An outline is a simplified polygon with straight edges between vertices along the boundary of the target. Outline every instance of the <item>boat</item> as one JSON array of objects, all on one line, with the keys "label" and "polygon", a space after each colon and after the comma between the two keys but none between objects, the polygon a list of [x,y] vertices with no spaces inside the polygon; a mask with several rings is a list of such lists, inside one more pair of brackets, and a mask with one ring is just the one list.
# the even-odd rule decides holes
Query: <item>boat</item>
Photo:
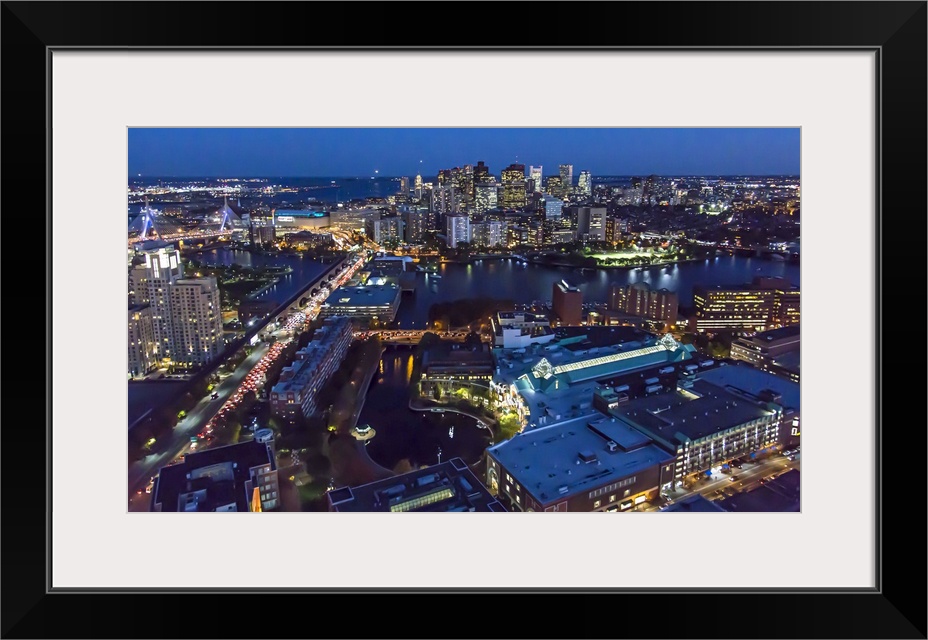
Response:
[{"label": "boat", "polygon": [[433,279],[441,279],[442,276],[437,274],[433,274],[435,273],[429,275]]},{"label": "boat", "polygon": [[454,434],[454,428],[453,426],[449,428],[449,433],[448,431],[449,438],[453,438]]}]

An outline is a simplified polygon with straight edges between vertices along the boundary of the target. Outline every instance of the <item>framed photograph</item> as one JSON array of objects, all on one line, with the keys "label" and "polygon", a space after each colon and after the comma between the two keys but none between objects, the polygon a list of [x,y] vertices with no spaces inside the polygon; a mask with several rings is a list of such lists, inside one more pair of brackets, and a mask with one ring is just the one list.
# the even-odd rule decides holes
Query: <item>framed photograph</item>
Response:
[{"label": "framed photograph", "polygon": [[[906,271],[910,244],[883,249],[905,210],[923,222],[926,185],[926,3],[601,3],[569,8],[576,24],[543,36],[531,21],[482,47],[461,34],[496,33],[504,12],[483,15],[475,4],[438,45],[431,17],[401,5],[356,6],[377,29],[329,30],[312,3],[4,3],[3,10],[5,195],[45,193],[46,428],[6,428],[4,561],[3,637],[184,635],[184,621],[150,611],[195,606],[219,636],[266,635],[193,603],[203,592],[236,599],[274,630],[319,635],[287,605],[307,597],[364,609],[348,635],[378,637],[403,595],[486,596],[566,597],[580,607],[581,627],[543,623],[562,636],[926,638],[925,563],[883,551],[924,548],[924,459],[893,454],[901,428],[883,428],[899,382],[883,376],[883,300],[889,300],[889,265]],[[531,460],[490,449],[489,466],[473,478],[487,499],[446,508],[484,513],[375,513],[397,487],[351,490],[317,472],[293,439],[293,473],[276,459],[206,459],[223,444],[246,441],[266,454],[286,430],[263,429],[262,401],[278,421],[311,410],[288,403],[286,382],[322,372],[334,385],[324,428],[372,448],[399,420],[388,417],[393,389],[359,418],[337,404],[342,388],[370,383],[322,356],[362,340],[418,340],[424,331],[441,337],[409,407],[437,413],[451,402],[484,407],[491,430],[509,420],[523,443],[564,412],[525,399],[548,385],[602,379],[595,367],[659,355],[654,381],[642,378],[626,409],[600,409],[616,423],[597,427],[621,454],[645,445],[671,463],[645,484],[630,473],[614,475],[567,508],[570,483],[523,494],[511,488]],[[685,345],[675,320],[579,293],[609,268],[663,267],[688,257],[672,232],[674,215],[704,221],[706,246],[788,256],[801,246],[804,423],[801,495],[798,464],[798,389],[792,442],[772,437],[749,450],[781,453],[777,508],[739,508],[760,494],[727,496],[724,487],[752,481],[720,434],[768,419],[785,429],[790,395],[763,383],[751,394],[768,409],[705,432],[682,427],[685,410],[656,403],[671,386],[683,405],[728,413],[748,379],[718,335],[706,302],[679,300],[698,342]],[[479,350],[443,362],[442,354],[497,330],[479,323],[509,310],[452,308],[454,302],[533,282],[510,268],[504,276],[475,261],[495,259],[504,244],[512,261],[577,260],[538,308],[513,310],[545,316],[552,327],[641,324],[650,339],[604,351],[516,360],[517,344],[499,345],[525,376],[488,370],[490,394],[479,395]],[[129,377],[204,386],[182,407],[174,398],[150,401],[137,420],[163,412],[170,428],[127,446],[122,207],[129,206],[129,335],[157,346],[129,356]],[[406,286],[385,259],[407,256],[456,295],[419,305],[449,304],[439,312],[385,317],[386,291]],[[266,243],[300,263],[325,265],[288,295],[264,296],[298,268],[206,260],[203,256]],[[368,171],[367,186],[392,180],[381,198],[398,214],[335,224],[332,212],[359,196],[338,181]],[[461,487],[448,447],[457,425],[436,420],[445,450],[381,452],[379,463],[400,475],[436,463]],[[762,330],[798,325],[799,306],[791,307],[787,278],[770,293],[769,316],[735,331],[745,350]],[[796,236],[748,236],[755,207],[795,221]],[[457,190],[451,156],[476,166],[484,152],[494,159],[486,178]],[[617,231],[619,213],[644,207],[670,221],[658,233],[650,222]],[[492,635],[483,615],[450,621],[457,635]],[[693,491],[716,512],[681,506],[659,514],[679,490]],[[389,502],[411,512],[447,497],[438,490]],[[20,494],[18,477],[34,477],[44,450],[45,493]],[[7,271],[7,299],[28,298],[35,282]],[[623,380],[615,379],[591,401],[619,405]],[[188,412],[210,413],[202,428],[176,435]],[[362,313],[351,296],[362,294],[369,312],[363,327],[337,319]],[[741,222],[740,232],[710,234],[722,217]],[[426,248],[444,261],[467,260],[429,273]],[[407,169],[412,147],[434,150],[444,148]],[[238,380],[239,362],[217,364],[238,351],[251,368]],[[581,447],[576,465],[598,465],[597,454]],[[152,244],[181,238],[200,253]],[[208,200],[156,197],[200,189]],[[684,614],[695,606],[714,612],[703,621]],[[446,481],[422,470],[415,486]],[[704,379],[684,381],[689,358]],[[791,359],[781,358],[775,375],[788,379]],[[268,232],[256,202],[270,202]],[[580,400],[563,408],[586,421]],[[421,211],[422,237],[407,247]],[[529,341],[549,330],[517,328]],[[545,17],[554,5],[523,6]],[[261,511],[235,515],[176,511]],[[539,616],[515,614],[526,629]],[[591,203],[608,192],[601,216]],[[574,218],[563,230],[548,218]],[[710,356],[724,351],[727,371]]]}]

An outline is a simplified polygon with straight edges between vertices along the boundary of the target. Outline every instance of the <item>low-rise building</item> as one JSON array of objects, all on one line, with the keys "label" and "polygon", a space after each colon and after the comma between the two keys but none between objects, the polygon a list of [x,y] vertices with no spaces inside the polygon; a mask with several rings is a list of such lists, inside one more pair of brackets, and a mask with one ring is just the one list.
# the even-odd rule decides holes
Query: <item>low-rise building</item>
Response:
[{"label": "low-rise building", "polygon": [[659,497],[659,487],[673,481],[674,456],[654,445],[646,436],[612,417],[584,417],[522,433],[487,450],[487,486],[491,492],[504,497],[513,510],[560,512],[627,511]]},{"label": "low-rise building", "polygon": [[494,336],[494,346],[506,349],[514,349],[523,348],[533,344],[544,344],[553,341],[556,337],[547,317],[527,312],[516,311],[512,312],[499,312],[490,319]]},{"label": "low-rise building", "polygon": [[800,346],[800,329],[799,324],[759,333],[749,337],[739,337],[732,342],[731,351],[731,359],[746,362],[759,369],[779,375],[796,382],[800,380],[799,358]]},{"label": "low-rise building", "polygon": [[382,322],[392,322],[395,318],[401,302],[402,288],[397,284],[390,283],[382,285],[348,286],[340,287],[331,293],[323,304],[320,311],[321,317],[346,316],[371,320],[376,319]]},{"label": "low-rise building", "polygon": [[296,419],[299,415],[310,416],[317,411],[315,401],[318,393],[331,375],[339,366],[351,342],[353,333],[351,320],[346,317],[327,319],[322,327],[316,330],[312,341],[303,349],[297,352],[294,362],[282,370],[279,381],[272,388],[270,395],[271,409],[273,413],[291,421]]},{"label": "low-rise building", "polygon": [[272,443],[255,440],[186,454],[183,462],[163,467],[156,478],[152,491],[150,510],[157,512],[237,512],[278,510],[280,503],[277,467]]},{"label": "low-rise building", "polygon": [[454,458],[445,462],[361,486],[339,488],[327,493],[330,512],[506,512],[505,508],[494,498],[461,458]]}]

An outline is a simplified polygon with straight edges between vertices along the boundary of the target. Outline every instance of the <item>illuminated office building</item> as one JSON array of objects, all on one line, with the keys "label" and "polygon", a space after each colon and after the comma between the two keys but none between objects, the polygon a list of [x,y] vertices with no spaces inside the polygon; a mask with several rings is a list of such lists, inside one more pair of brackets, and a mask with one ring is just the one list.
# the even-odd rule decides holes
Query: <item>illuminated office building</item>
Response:
[{"label": "illuminated office building", "polygon": [[565,164],[559,166],[559,174],[563,191],[567,194],[571,193],[573,186],[573,165]]},{"label": "illuminated office building", "polygon": [[800,290],[782,277],[755,277],[752,283],[738,286],[720,285],[711,287],[695,286],[693,290],[694,313],[690,318],[690,330],[699,332],[736,331],[755,332],[799,324]]},{"label": "illuminated office building", "polygon": [[502,192],[499,198],[499,207],[506,209],[520,209],[524,208],[526,204],[525,181],[525,169],[524,165],[514,163],[502,171],[501,176],[502,188]]},{"label": "illuminated office building", "polygon": [[533,181],[534,185],[534,189],[537,193],[543,191],[543,166],[530,166],[529,171],[529,178]]},{"label": "illuminated office building", "polygon": [[592,196],[592,180],[590,172],[585,170],[580,172],[577,188],[577,194],[584,196]]}]

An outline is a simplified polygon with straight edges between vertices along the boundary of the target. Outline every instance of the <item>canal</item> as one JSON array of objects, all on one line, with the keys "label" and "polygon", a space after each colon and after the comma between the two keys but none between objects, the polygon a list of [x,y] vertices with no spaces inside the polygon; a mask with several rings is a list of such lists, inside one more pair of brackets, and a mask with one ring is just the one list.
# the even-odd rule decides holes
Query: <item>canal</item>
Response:
[{"label": "canal", "polygon": [[413,349],[406,347],[387,347],[382,357],[380,370],[372,381],[357,424],[371,424],[377,435],[366,445],[370,457],[384,468],[393,469],[405,458],[414,467],[437,463],[440,448],[442,461],[459,456],[470,465],[477,462],[490,441],[490,431],[476,427],[477,421],[471,417],[449,412],[440,413],[412,411],[408,406],[408,385],[413,367]]}]

